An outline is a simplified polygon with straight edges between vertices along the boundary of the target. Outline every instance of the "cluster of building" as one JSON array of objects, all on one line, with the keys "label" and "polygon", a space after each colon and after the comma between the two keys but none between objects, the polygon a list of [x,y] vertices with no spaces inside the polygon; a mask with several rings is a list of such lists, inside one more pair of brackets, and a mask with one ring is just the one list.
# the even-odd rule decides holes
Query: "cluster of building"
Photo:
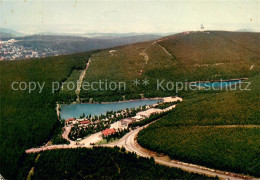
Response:
[{"label": "cluster of building", "polygon": [[[75,119],[77,118],[70,118],[65,121],[65,126],[77,127],[80,129],[93,128],[97,130],[98,130],[101,124],[103,124],[103,127],[107,127],[108,128],[102,131],[102,135],[106,137],[107,136],[116,132],[119,130],[123,130],[128,128],[130,124],[135,123],[133,122],[138,122],[150,117],[153,114],[157,114],[163,112],[163,110],[154,108],[150,106],[147,106],[145,110],[137,113],[136,116],[132,117],[128,117],[127,111],[125,110],[119,112],[114,115],[113,114],[109,117],[108,117],[101,119],[96,119],[95,117],[87,118]],[[124,118],[111,124],[111,118],[118,117],[120,116]]]},{"label": "cluster of building", "polygon": [[[102,122],[104,128],[108,128],[102,131],[102,136],[106,137],[117,132],[117,131],[127,129],[131,123],[139,122],[150,117],[151,115],[158,114],[172,110],[176,106],[175,104],[163,109],[155,108],[160,104],[153,104],[155,105],[146,106],[144,110],[136,113],[136,115],[132,117],[129,117],[129,113],[131,113],[131,110],[127,111],[128,110],[124,110],[115,114],[112,114],[108,117],[101,119],[100,118],[96,119],[95,117],[78,119],[74,118],[68,119],[65,121],[65,125],[68,126],[76,126],[83,129],[89,128],[94,126],[94,128],[99,126]],[[167,103],[171,102],[182,101],[182,99],[178,97],[167,97],[163,99],[163,103]],[[111,119],[115,117],[120,117],[118,116],[123,117],[123,118],[113,123],[112,123]]]},{"label": "cluster of building", "polygon": [[[68,126],[72,126],[72,127],[76,125],[80,128],[85,128],[91,125],[97,125],[101,123],[101,121],[101,120],[92,121],[91,119],[84,118],[80,119],[70,118],[71,119],[67,119],[65,122],[65,125]],[[106,126],[109,123],[105,123],[107,122],[110,120],[107,118],[105,119],[103,119],[102,122],[104,122]]]},{"label": "cluster of building", "polygon": [[[117,131],[121,129],[125,129],[128,128],[129,125],[136,122],[139,122],[150,117],[151,115],[158,114],[169,111],[176,107],[176,105],[173,105],[168,107],[164,109],[160,109],[156,108],[158,105],[159,104],[155,104],[151,106],[147,106],[145,111],[143,111],[136,113],[136,116],[132,117],[125,118],[112,124],[111,123],[110,129],[105,129],[107,130],[102,131],[102,135],[105,136],[105,137],[115,133]],[[164,103],[173,102],[182,101],[182,98],[176,97],[165,97],[163,101]]]},{"label": "cluster of building", "polygon": [[9,60],[22,59],[35,58],[51,56],[57,56],[58,54],[58,52],[53,50],[50,48],[46,48],[28,47],[24,46],[18,43],[20,41],[13,39],[9,39],[11,40],[4,41],[0,41],[0,61],[3,60]]},{"label": "cluster of building", "polygon": [[91,123],[90,121],[84,118],[82,119],[70,118],[66,120],[65,123],[67,125],[74,125],[78,124],[79,126],[83,126],[87,125]]},{"label": "cluster of building", "polygon": [[135,115],[137,116],[125,118],[112,124],[111,124],[110,128],[117,130],[121,129],[125,129],[128,128],[129,125],[136,122],[139,122],[150,117],[150,116],[155,114],[159,114],[165,111],[160,109],[155,108],[151,108],[149,109],[148,109],[144,111],[139,112]]}]

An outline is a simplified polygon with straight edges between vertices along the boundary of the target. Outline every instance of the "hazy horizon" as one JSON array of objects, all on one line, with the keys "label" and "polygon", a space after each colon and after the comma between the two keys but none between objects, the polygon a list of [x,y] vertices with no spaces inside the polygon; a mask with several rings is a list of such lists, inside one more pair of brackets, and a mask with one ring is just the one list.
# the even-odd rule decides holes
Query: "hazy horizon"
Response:
[{"label": "hazy horizon", "polygon": [[199,1],[195,0],[185,1],[173,0],[175,1],[154,0],[128,1],[116,0],[112,1],[104,0],[100,1],[64,0],[47,1],[35,0],[3,0],[0,1],[1,11],[0,27],[12,29],[27,34],[35,34],[45,32],[74,34],[95,33],[172,33],[184,31],[200,30],[201,24],[206,28],[203,30],[221,30],[234,31],[240,29],[252,29],[256,31],[260,31],[260,1],[208,1]]}]

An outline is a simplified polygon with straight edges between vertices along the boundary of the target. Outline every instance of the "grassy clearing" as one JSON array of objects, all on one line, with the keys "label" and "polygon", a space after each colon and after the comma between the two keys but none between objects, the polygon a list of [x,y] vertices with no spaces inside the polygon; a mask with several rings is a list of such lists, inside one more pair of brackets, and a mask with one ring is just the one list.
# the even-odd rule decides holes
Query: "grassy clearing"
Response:
[{"label": "grassy clearing", "polygon": [[114,139],[113,139],[108,142],[107,139],[103,139],[99,142],[95,144],[97,145],[100,145],[110,143],[112,143],[117,141],[121,138],[116,138]]}]

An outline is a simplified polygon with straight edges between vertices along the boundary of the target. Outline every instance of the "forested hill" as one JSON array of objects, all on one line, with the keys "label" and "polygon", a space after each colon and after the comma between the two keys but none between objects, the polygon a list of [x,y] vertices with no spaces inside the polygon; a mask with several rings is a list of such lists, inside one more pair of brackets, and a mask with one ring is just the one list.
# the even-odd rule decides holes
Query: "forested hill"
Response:
[{"label": "forested hill", "polygon": [[[72,76],[74,70],[84,70],[90,57],[91,62],[84,80],[89,82],[102,80],[130,82],[126,91],[87,91],[81,90],[80,99],[87,101],[92,98],[96,101],[114,101],[121,100],[124,95],[126,99],[138,99],[142,93],[145,97],[164,96],[176,96],[176,91],[156,91],[156,79],[165,79],[165,81],[182,81],[213,80],[246,77],[254,84],[251,93],[243,92],[224,92],[225,97],[221,92],[190,92],[177,94],[185,99],[179,107],[175,114],[171,114],[165,118],[166,125],[171,125],[180,121],[173,121],[173,117],[181,117],[185,120],[183,125],[193,125],[200,121],[200,125],[225,124],[257,124],[259,117],[259,91],[260,54],[260,33],[220,32],[208,31],[210,32],[188,32],[166,37],[158,40],[140,43],[99,51],[83,53],[39,59],[15,61],[0,61],[0,160],[0,172],[5,178],[15,179],[23,161],[25,149],[45,144],[49,141],[57,125],[57,115],[54,108],[56,102],[75,98],[75,94],[60,94],[51,92],[51,82],[63,82],[69,79],[79,79]],[[36,91],[30,94],[26,91],[12,91],[10,84],[15,81],[28,83],[32,81],[41,83],[47,82],[42,92]],[[171,138],[164,144],[151,144],[155,142],[163,142],[156,133],[161,134],[160,128],[155,134],[145,133],[143,137],[149,136],[153,141],[142,141],[147,148],[153,145],[154,150],[160,149],[161,151],[170,155],[172,151],[162,147],[172,147],[176,149]],[[254,159],[255,155],[260,153],[257,147],[250,159],[244,162],[249,163],[253,162],[246,172],[256,174],[258,165]],[[132,79],[148,79],[150,84],[146,86],[133,86]],[[165,133],[165,123],[160,124],[154,124],[160,126]],[[242,166],[230,168],[233,170],[240,169],[246,169]],[[226,148],[227,156],[233,160],[233,156],[229,156],[230,150]],[[258,131],[251,136],[258,137]],[[174,137],[174,134],[167,134],[168,137]],[[181,158],[187,160],[189,155]],[[247,143],[254,142],[250,138]],[[207,165],[212,163],[202,161]],[[181,115],[184,110],[185,116]],[[236,155],[237,160],[241,160]],[[218,164],[223,163],[219,160]]]},{"label": "forested hill", "polygon": [[[166,167],[166,166],[155,164],[154,160],[137,156],[136,154],[127,152],[123,149],[117,147],[113,148],[94,148],[92,149],[82,148],[74,149],[56,150],[46,151],[38,155],[37,161],[31,163],[33,164],[24,163],[19,175],[18,178],[22,178],[27,175],[27,171],[31,168],[30,165],[34,167],[34,172],[31,178],[34,179],[130,179],[128,180],[137,179],[218,179],[216,178],[212,178],[197,174],[186,172],[179,169]],[[34,160],[37,154],[27,155]]]},{"label": "forested hill", "polygon": [[[21,160],[24,155],[26,149],[45,144],[49,141],[58,123],[57,114],[55,110],[56,102],[59,98],[59,94],[55,93],[52,93],[52,82],[61,82],[69,76],[74,69],[85,69],[87,60],[93,52],[87,53],[53,57],[42,59],[25,60],[17,61],[1,61],[0,64],[0,116],[0,174],[9,179],[15,179],[20,167]],[[30,93],[26,90],[12,90],[11,86],[12,82],[25,82],[27,85],[31,82],[46,83],[41,93],[35,91]]]},{"label": "forested hill", "polygon": [[37,35],[14,38],[20,41],[15,43],[18,45],[21,45],[25,47],[31,47],[39,49],[49,48],[56,51],[60,54],[70,54],[74,53],[83,52],[99,49],[111,48],[112,47],[121,46],[134,43],[148,41],[157,39],[162,37],[158,35],[149,34],[145,35],[139,35],[122,37],[106,38],[102,39],[102,37],[100,38],[90,38],[78,36],[50,35]]},{"label": "forested hill", "polygon": [[[184,81],[215,80],[235,78],[250,77],[254,76],[259,70],[260,50],[260,33],[236,32],[212,31],[201,31],[197,32],[186,32],[177,34],[152,41],[129,45],[117,48],[113,48],[113,54],[109,53],[110,50],[105,50],[92,55],[92,62],[85,80],[90,82],[98,79],[114,81],[121,81],[130,82],[127,91],[123,92],[101,92],[81,91],[81,98],[96,98],[97,101],[106,100],[114,100],[122,98],[122,95],[126,95],[126,98],[135,98],[140,97],[139,94],[145,94],[145,97],[170,95],[174,95],[173,92],[162,91],[156,91],[156,80],[175,81]],[[149,79],[149,85],[145,87],[141,86],[136,87],[131,82],[135,79]]]}]

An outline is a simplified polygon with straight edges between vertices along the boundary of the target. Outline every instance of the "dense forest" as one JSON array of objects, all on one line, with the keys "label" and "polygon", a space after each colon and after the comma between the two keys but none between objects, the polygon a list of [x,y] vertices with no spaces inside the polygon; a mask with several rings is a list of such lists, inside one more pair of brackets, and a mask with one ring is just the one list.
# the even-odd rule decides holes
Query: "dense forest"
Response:
[{"label": "dense forest", "polygon": [[[76,149],[54,150],[42,152],[34,163],[34,171],[31,176],[32,179],[211,179],[208,177],[191,173],[185,172],[179,169],[168,167],[156,164],[154,160],[137,156],[136,154],[125,152],[125,149],[121,149],[117,147],[113,148],[94,148],[93,149],[81,148]],[[38,156],[30,154],[30,158]],[[23,170],[29,171],[31,169],[29,168]],[[20,178],[23,174],[21,171]]]},{"label": "dense forest", "polygon": [[235,91],[211,92],[193,92],[180,103],[173,111],[138,134],[138,143],[142,146],[152,150],[166,154],[172,158],[187,162],[204,165],[208,167],[256,176],[260,178],[260,146],[259,148],[260,140],[260,103],[260,86],[259,82],[260,76],[250,77],[250,91],[239,90]]},{"label": "dense forest", "polygon": [[[139,179],[147,177],[151,179],[167,178],[203,178],[174,169],[155,165],[153,160],[144,159],[130,153],[118,153],[125,150],[98,149],[60,150],[41,153],[41,155],[25,155],[24,151],[29,148],[43,145],[52,139],[54,143],[67,143],[61,140],[57,130],[60,126],[55,109],[57,102],[71,102],[77,98],[72,91],[59,91],[59,88],[52,93],[52,82],[60,83],[71,80],[76,81],[80,71],[86,68],[86,63],[91,56],[91,63],[84,80],[90,82],[101,80],[111,82],[127,82],[126,90],[105,91],[99,90],[81,90],[80,97],[83,102],[88,102],[91,98],[94,102],[136,99],[143,97],[159,97],[179,95],[184,99],[174,110],[138,134],[138,142],[146,148],[167,154],[172,158],[204,165],[215,168],[253,175],[259,177],[260,168],[259,151],[259,126],[260,89],[259,85],[260,59],[260,38],[259,33],[237,33],[205,31],[191,33],[187,35],[179,34],[167,37],[157,41],[146,42],[115,48],[112,54],[107,50],[83,53],[40,59],[0,62],[0,153],[0,173],[7,179],[20,179],[26,177],[31,168],[35,166],[34,179],[45,179],[60,177],[64,179],[70,178],[108,178]],[[168,81],[174,82],[178,81],[187,82],[203,80],[216,80],[246,77],[251,82],[250,91],[207,91],[201,90],[176,92],[176,86],[169,90],[157,89],[157,79],[164,80],[163,88]],[[11,86],[14,81],[20,82],[24,81],[26,86],[31,82],[45,83],[41,94],[39,86],[31,93],[26,90],[12,90]],[[146,121],[134,125],[139,126],[156,120],[152,117]],[[133,85],[134,78],[140,80],[140,86]],[[150,80],[148,85],[142,84],[145,79]],[[230,128],[218,127],[214,125],[226,126]],[[214,126],[210,129],[206,126]],[[86,164],[82,167],[82,161]]]},{"label": "dense forest", "polygon": [[[57,100],[66,99],[66,96],[59,93],[52,93],[52,82],[56,82],[60,83],[66,80],[74,69],[84,69],[89,56],[92,52],[72,55],[53,57],[43,59],[12,61],[4,61],[0,62],[0,88],[1,90],[0,97],[0,157],[1,161],[0,166],[0,172],[5,178],[14,179],[19,168],[19,160],[26,149],[29,148],[38,146],[48,142],[51,138],[52,134],[58,126],[57,114],[55,109]],[[29,83],[30,82],[37,82],[41,84],[46,83],[41,93],[39,93],[39,87],[30,93],[26,90],[18,90],[16,91],[11,89],[12,82],[16,81]]]},{"label": "dense forest", "polygon": [[[36,147],[45,144],[51,140],[53,144],[68,143],[60,137],[61,125],[57,118],[56,109],[56,102],[68,102],[75,98],[74,94],[66,90],[62,92],[57,89],[53,94],[52,89],[52,82],[58,82],[61,86],[61,82],[65,82],[69,79],[76,80],[75,72],[86,68],[86,63],[90,56],[93,52],[39,59],[15,61],[4,61],[0,62],[0,79],[1,83],[0,104],[0,124],[1,122],[0,131],[0,157],[1,161],[0,166],[0,172],[5,178],[12,179],[24,179],[28,174],[35,161],[42,156],[30,155],[26,155],[25,150],[32,147]],[[143,173],[142,177],[161,177],[185,177],[189,178],[196,177],[202,177],[196,175],[185,173],[180,170],[165,168],[160,166],[160,172],[174,171],[168,174],[149,175],[152,171],[146,174],[147,168],[139,172],[139,174]],[[37,82],[41,84],[45,83],[41,93],[39,87],[30,93],[28,90],[11,90],[12,82],[24,82],[28,85],[31,82]],[[75,167],[79,158],[74,155],[74,161],[66,161]],[[139,169],[140,165],[126,165],[126,174],[131,172],[127,171],[130,166],[135,169]],[[97,157],[109,156],[100,151]],[[49,155],[41,157],[43,161],[48,160]],[[41,177],[39,168],[36,172],[36,177]],[[101,168],[98,174],[106,173]],[[129,157],[136,158],[136,154]],[[70,168],[66,170],[70,173]],[[63,151],[62,149],[58,154]],[[158,165],[152,165],[158,167]]]},{"label": "dense forest", "polygon": [[[81,97],[90,99],[91,97],[95,101],[111,101],[134,98],[149,97],[171,96],[178,95],[184,99],[173,112],[163,118],[140,133],[139,142],[141,145],[149,149],[162,151],[172,157],[194,163],[198,159],[190,153],[198,149],[206,155],[197,162],[205,165],[219,169],[229,169],[230,171],[243,173],[258,176],[260,160],[256,158],[260,148],[257,143],[250,143],[257,141],[259,136],[258,131],[250,128],[244,130],[252,133],[248,140],[243,135],[242,144],[236,143],[238,135],[234,129],[234,133],[225,129],[219,132],[224,138],[226,133],[231,140],[226,142],[233,148],[226,148],[220,145],[218,150],[213,145],[203,149],[203,143],[198,142],[198,147],[183,149],[175,144],[175,138],[177,135],[170,128],[184,126],[192,127],[198,125],[202,126],[215,125],[259,125],[260,89],[259,85],[260,59],[260,33],[225,32],[217,31],[203,31],[201,32],[189,32],[188,34],[182,33],[166,37],[159,40],[135,44],[121,47],[114,49],[113,54],[106,50],[96,53],[91,56],[92,60],[85,80],[89,82],[93,82],[99,79],[118,82],[127,82],[127,90],[107,91],[81,91]],[[246,85],[245,82],[251,83],[248,91],[239,89],[232,91],[231,89],[216,91],[199,88],[195,90],[183,89],[177,92],[176,82],[182,82],[183,84],[196,81],[212,81],[232,79],[238,78],[250,78],[241,82],[244,89]],[[217,163],[212,164],[211,161],[214,156],[219,156],[223,152],[228,158],[219,158]],[[234,152],[239,152],[243,158],[241,158],[242,163],[234,163],[241,159]],[[137,86],[133,82],[136,78],[141,83]],[[163,82],[161,86],[166,89],[158,88],[158,81]],[[144,86],[143,82],[145,79],[149,80],[149,84]],[[216,145],[221,144],[222,139],[216,139]],[[167,88],[168,81],[172,86]],[[180,152],[182,156],[175,155]],[[184,143],[190,142],[183,139]],[[192,130],[189,136],[193,136]],[[98,71],[101,67],[103,71]],[[250,151],[246,148],[251,147]],[[213,134],[211,138],[216,137]]]},{"label": "dense forest", "polygon": [[[258,63],[260,58],[260,33],[247,33],[231,32],[209,31],[203,32],[192,32],[189,34],[177,34],[153,41],[133,44],[116,48],[112,55],[109,50],[104,50],[98,53],[92,55],[90,66],[88,70],[88,75],[84,80],[91,83],[99,80],[111,82],[125,82],[127,86],[126,90],[96,91],[86,90],[82,89],[81,93],[81,97],[88,100],[92,97],[95,102],[122,100],[123,96],[127,99],[132,99],[141,98],[141,93],[146,97],[156,97],[180,95],[182,96],[188,94],[184,88],[176,92],[177,88],[181,89],[181,85],[177,85],[176,82],[182,82],[183,84],[195,81],[219,80],[224,79],[250,77],[254,76],[258,70],[256,64],[252,70],[249,70],[252,65]],[[138,78],[140,84],[137,86],[132,82]],[[149,84],[144,85],[143,81],[146,79],[149,80]],[[158,84],[162,84],[162,88],[157,86]],[[169,81],[170,85],[166,88]]]}]

